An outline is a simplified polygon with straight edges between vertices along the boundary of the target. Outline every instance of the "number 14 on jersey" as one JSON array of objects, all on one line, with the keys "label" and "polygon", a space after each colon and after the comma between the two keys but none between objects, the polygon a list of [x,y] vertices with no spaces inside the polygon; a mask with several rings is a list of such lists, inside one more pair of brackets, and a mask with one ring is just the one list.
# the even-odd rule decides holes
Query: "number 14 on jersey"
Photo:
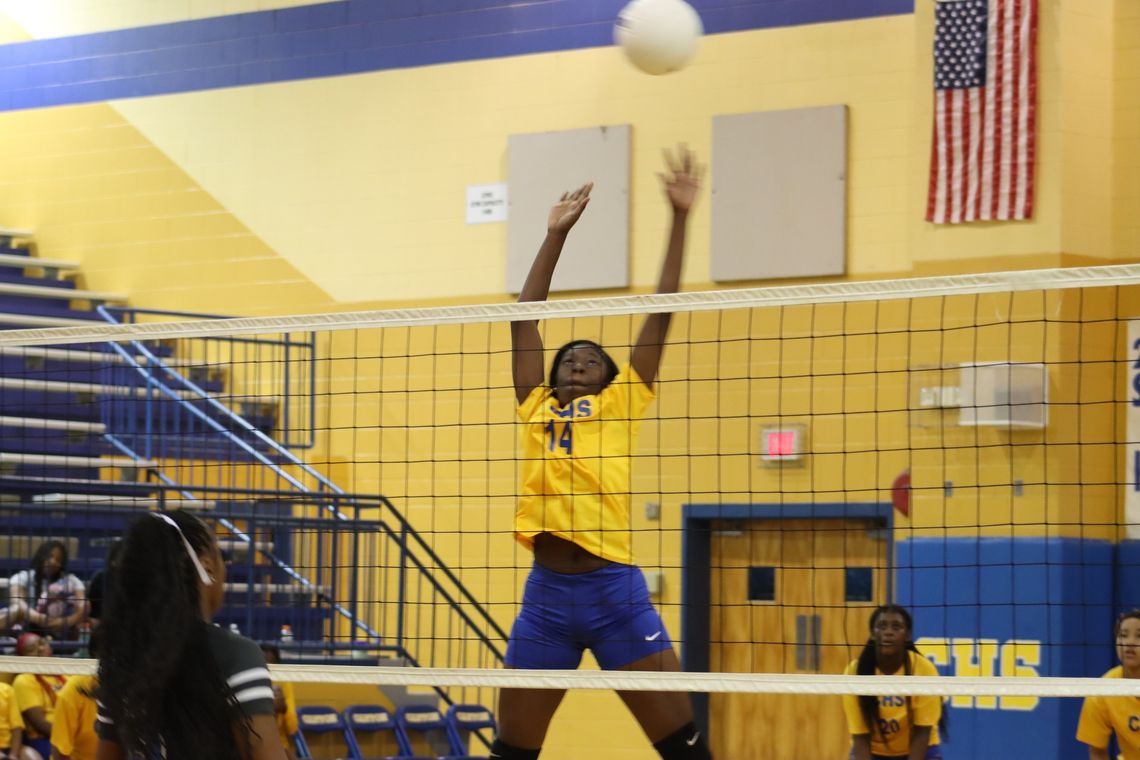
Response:
[{"label": "number 14 on jersey", "polygon": [[573,445],[572,424],[570,421],[560,421],[551,420],[546,423],[545,430],[548,443],[548,450],[552,452],[556,451],[556,447],[564,450],[564,454],[568,456],[572,454]]}]

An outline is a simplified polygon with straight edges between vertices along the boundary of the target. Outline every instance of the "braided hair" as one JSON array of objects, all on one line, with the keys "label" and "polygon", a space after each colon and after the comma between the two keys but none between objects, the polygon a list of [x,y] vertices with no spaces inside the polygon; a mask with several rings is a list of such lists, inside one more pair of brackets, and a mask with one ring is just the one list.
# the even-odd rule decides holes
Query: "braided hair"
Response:
[{"label": "braided hair", "polygon": [[[857,675],[874,675],[877,667],[877,646],[873,635],[879,618],[886,614],[894,613],[902,618],[906,626],[907,638],[905,649],[907,653],[903,658],[904,674],[911,675],[911,666],[909,652],[919,652],[911,639],[913,623],[910,613],[903,606],[892,604],[878,606],[870,616],[869,626],[872,636],[866,643],[857,661]],[[880,702],[878,697],[873,695],[859,695],[858,699],[860,711],[871,734],[881,730],[879,723]]]},{"label": "braided hair", "polygon": [[34,581],[32,600],[33,606],[39,600],[48,580],[45,576],[43,569],[46,562],[53,552],[58,549],[61,554],[61,559],[58,577],[63,578],[66,574],[68,559],[68,551],[66,545],[58,540],[47,540],[38,546],[31,560],[32,577]]},{"label": "braided hair", "polygon": [[140,516],[127,530],[114,571],[107,578],[105,618],[101,622],[97,694],[103,710],[113,722],[118,740],[128,757],[164,757],[168,760],[196,760],[200,758],[239,760],[250,756],[250,720],[244,716],[208,644],[209,622],[203,618],[198,565],[194,561],[217,551],[212,529],[187,512],[173,511]]}]

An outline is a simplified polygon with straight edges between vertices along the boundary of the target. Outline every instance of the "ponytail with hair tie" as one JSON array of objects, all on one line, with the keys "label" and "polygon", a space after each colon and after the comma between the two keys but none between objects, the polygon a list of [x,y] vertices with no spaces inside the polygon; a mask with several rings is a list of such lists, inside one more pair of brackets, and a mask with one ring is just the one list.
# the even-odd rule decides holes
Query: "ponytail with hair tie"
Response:
[{"label": "ponytail with hair tie", "polygon": [[202,589],[215,583],[201,559],[217,551],[212,529],[187,511],[153,512],[135,519],[125,534],[115,568],[106,578],[105,615],[100,626],[100,643],[98,701],[127,757],[161,755],[167,760],[246,760],[250,755],[250,722],[241,709],[210,646],[211,623],[203,615]]}]

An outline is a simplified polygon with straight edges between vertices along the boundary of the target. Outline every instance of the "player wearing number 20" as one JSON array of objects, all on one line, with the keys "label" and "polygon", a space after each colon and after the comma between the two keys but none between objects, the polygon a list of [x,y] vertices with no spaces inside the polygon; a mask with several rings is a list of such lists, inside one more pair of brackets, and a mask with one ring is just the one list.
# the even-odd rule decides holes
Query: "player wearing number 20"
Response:
[{"label": "player wearing number 20", "polygon": [[[534,552],[534,561],[508,645],[506,660],[509,667],[531,669],[575,669],[588,648],[604,669],[677,671],[680,665],[660,617],[651,602],[642,573],[633,563],[630,542],[630,471],[640,419],[655,396],[653,390],[671,314],[649,314],[626,364],[620,368],[598,344],[580,339],[561,347],[546,373],[542,339],[535,321],[512,322],[513,372],[522,439],[521,490],[515,524],[516,538]],[[673,693],[624,692],[620,695],[660,755],[667,760],[706,760],[710,757],[703,738],[694,726],[688,695]],[[563,691],[537,689],[501,689],[499,707],[499,731],[490,756],[507,760],[532,760],[539,755],[551,719],[563,696]],[[668,173],[660,178],[674,216],[657,292],[678,291],[688,215],[699,189],[699,174],[688,151],[683,148],[675,159],[667,155]],[[519,301],[544,301],[567,235],[590,201],[591,183],[565,194],[549,213],[546,236],[520,294]]]},{"label": "player wearing number 20", "polygon": [[[844,695],[843,702],[852,739],[851,760],[942,760],[939,728],[945,728],[940,697],[935,695],[914,696],[890,695]],[[937,676],[938,672],[932,663],[919,652],[912,641],[913,624],[909,612],[901,606],[890,604],[875,608],[870,619],[871,636],[858,659],[851,662],[844,675],[896,675]]]}]

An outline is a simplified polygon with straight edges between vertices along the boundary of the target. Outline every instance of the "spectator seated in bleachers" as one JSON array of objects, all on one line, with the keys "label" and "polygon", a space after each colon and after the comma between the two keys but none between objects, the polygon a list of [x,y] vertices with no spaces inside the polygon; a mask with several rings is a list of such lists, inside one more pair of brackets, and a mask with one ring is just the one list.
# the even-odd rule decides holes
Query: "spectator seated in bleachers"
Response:
[{"label": "spectator seated in bleachers", "polygon": [[[24,747],[34,749],[43,759],[51,756],[50,739],[58,695],[67,680],[64,676],[26,673],[16,676],[12,685],[25,727]],[[23,633],[17,641],[17,654],[23,656],[51,657],[52,653],[50,638],[33,633]]]},{"label": "spectator seated in bleachers", "polygon": [[87,604],[84,585],[75,575],[66,572],[68,555],[66,546],[60,541],[51,540],[40,544],[33,557],[30,568],[13,574],[9,582],[10,603],[6,616],[9,627],[23,622],[26,630],[53,634],[63,639],[71,638],[79,623],[87,617]]},{"label": "spectator seated in bleachers", "polygon": [[[291,683],[274,681],[273,684],[275,716],[281,740],[289,760],[297,760],[297,755],[295,749],[295,736],[299,728],[297,714],[295,693]],[[261,647],[268,665],[280,664],[280,651],[278,647],[264,644]]]}]

